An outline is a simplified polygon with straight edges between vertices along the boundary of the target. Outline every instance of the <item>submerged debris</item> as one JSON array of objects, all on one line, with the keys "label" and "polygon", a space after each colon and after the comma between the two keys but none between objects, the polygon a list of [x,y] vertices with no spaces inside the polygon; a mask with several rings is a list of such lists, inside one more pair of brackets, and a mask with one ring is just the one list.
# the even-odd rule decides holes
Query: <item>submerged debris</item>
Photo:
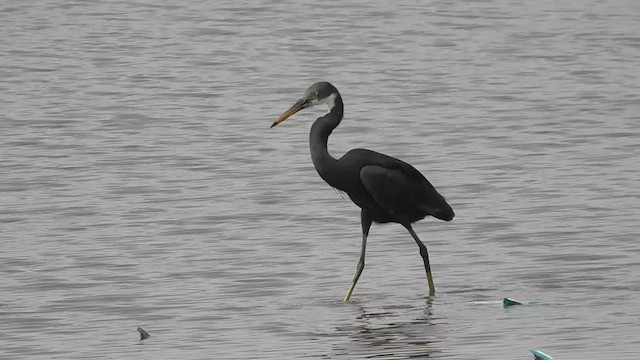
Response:
[{"label": "submerged debris", "polygon": [[553,358],[549,355],[540,351],[535,349],[531,349],[530,351],[534,356],[535,357],[534,360],[553,360]]},{"label": "submerged debris", "polygon": [[140,327],[138,327],[137,330],[140,334],[140,340],[144,340],[150,338],[151,336],[147,331]]},{"label": "submerged debris", "polygon": [[511,298],[505,297],[503,300],[503,306],[507,307],[509,306],[518,305],[522,305],[522,302],[519,301]]}]

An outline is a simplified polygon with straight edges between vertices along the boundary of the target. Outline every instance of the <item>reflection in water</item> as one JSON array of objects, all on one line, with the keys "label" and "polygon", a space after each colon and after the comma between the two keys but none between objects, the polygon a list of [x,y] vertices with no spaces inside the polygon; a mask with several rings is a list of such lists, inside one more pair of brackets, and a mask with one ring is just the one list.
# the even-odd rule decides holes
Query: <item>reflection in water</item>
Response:
[{"label": "reflection in water", "polygon": [[350,304],[354,309],[355,318],[353,326],[342,327],[335,329],[349,340],[340,348],[334,349],[334,355],[344,355],[368,357],[401,358],[415,357],[420,358],[427,358],[438,352],[437,345],[439,341],[439,330],[433,321],[433,302],[430,298],[421,306],[402,306],[392,305],[376,308],[368,304]]}]

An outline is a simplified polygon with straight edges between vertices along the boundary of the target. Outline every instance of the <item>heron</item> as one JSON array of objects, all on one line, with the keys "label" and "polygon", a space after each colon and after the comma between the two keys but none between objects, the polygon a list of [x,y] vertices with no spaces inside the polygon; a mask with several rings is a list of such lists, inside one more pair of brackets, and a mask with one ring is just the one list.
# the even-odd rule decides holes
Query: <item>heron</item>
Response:
[{"label": "heron", "polygon": [[342,98],[336,87],[324,81],[315,83],[308,88],[301,97],[272,124],[271,129],[303,109],[323,104],[328,105],[328,112],[315,120],[310,129],[309,140],[312,162],[320,177],[331,186],[345,193],[361,210],[362,244],[355,275],[344,298],[345,303],[349,301],[365,266],[365,255],[368,235],[372,223],[397,223],[406,228],[417,244],[425,267],[430,297],[436,294],[427,249],[414,230],[412,224],[428,216],[447,221],[453,220],[455,213],[444,198],[421,173],[408,163],[387,155],[370,150],[358,148],[349,151],[337,160],[328,153],[328,138],[343,118],[344,107]]}]

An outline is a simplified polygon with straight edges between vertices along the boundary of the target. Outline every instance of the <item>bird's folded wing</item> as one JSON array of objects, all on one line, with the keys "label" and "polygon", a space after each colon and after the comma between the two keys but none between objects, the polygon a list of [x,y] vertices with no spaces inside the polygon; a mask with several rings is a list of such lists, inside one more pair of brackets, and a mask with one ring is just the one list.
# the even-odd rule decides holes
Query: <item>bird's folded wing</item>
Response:
[{"label": "bird's folded wing", "polygon": [[362,168],[360,172],[360,178],[366,189],[378,204],[390,212],[403,212],[413,207],[423,191],[424,186],[418,179],[414,179],[411,175],[406,173],[402,168],[388,168],[376,165],[370,165]]}]

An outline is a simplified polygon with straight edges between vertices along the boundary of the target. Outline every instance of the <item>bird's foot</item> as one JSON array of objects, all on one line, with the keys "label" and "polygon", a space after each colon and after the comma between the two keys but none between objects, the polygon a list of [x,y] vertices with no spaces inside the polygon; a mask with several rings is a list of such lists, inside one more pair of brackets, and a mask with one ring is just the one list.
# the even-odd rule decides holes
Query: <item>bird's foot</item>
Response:
[{"label": "bird's foot", "polygon": [[429,296],[434,296],[435,294],[435,287],[432,276],[431,272],[427,272],[427,277],[429,292]]},{"label": "bird's foot", "polygon": [[350,300],[350,298],[355,287],[355,283],[352,282],[349,288],[347,293],[344,298],[344,302],[349,302]]}]

